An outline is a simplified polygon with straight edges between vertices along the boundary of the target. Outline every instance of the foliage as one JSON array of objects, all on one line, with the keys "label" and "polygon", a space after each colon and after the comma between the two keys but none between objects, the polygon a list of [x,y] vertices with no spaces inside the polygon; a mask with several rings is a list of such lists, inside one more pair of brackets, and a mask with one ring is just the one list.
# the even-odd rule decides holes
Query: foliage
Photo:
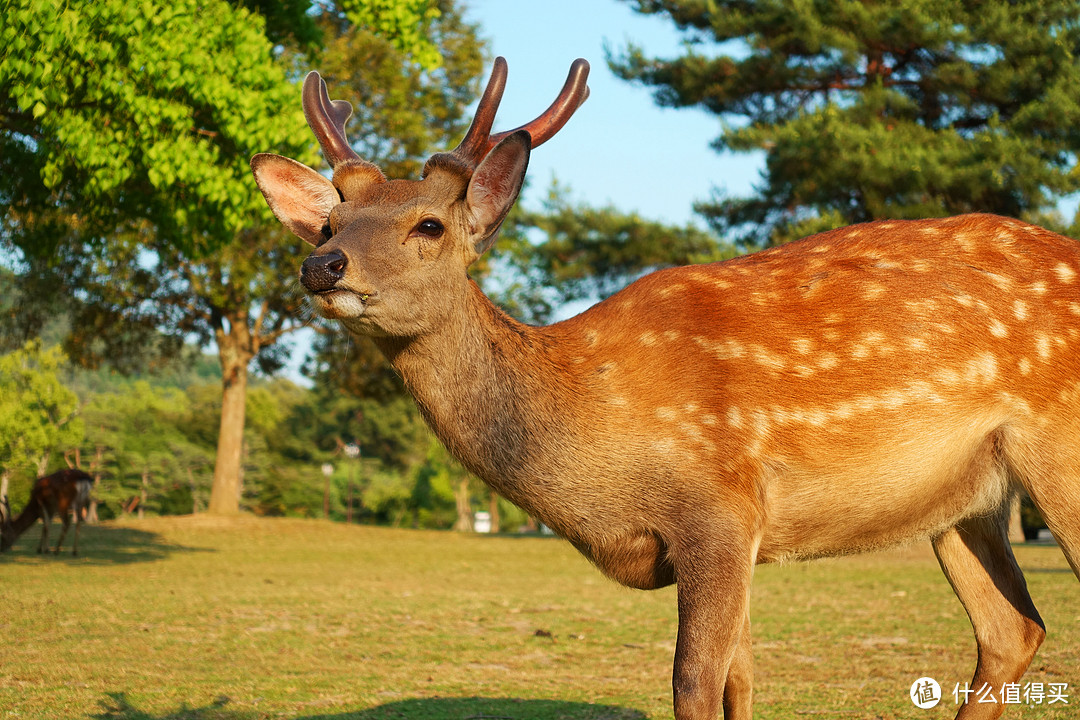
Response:
[{"label": "foliage", "polygon": [[78,397],[61,383],[60,374],[66,359],[58,347],[43,348],[40,342],[30,341],[20,349],[0,357],[0,471],[14,472],[20,470],[36,474],[52,452],[65,449],[79,442],[83,434],[83,421],[78,415]]},{"label": "foliage", "polygon": [[[138,381],[128,388],[93,396],[85,407],[86,438],[81,456],[94,458],[90,468],[102,478],[94,492],[99,504],[99,516],[106,518],[119,516],[123,508],[146,490],[145,500],[140,499],[141,508],[154,514],[176,508],[177,488],[185,488],[189,498],[198,492],[204,496],[209,485],[208,468],[212,467],[212,448],[197,445],[185,434],[192,412],[188,396],[177,388],[154,389],[145,381]],[[192,505],[188,503],[181,512],[192,512]]]},{"label": "foliage", "polygon": [[428,71],[436,69],[443,63],[443,54],[437,44],[429,40],[432,22],[440,17],[441,12],[432,0],[341,0],[341,6],[346,16],[356,27],[361,28],[373,35],[390,39],[395,49],[411,58],[414,63]]},{"label": "foliage", "polygon": [[748,246],[776,243],[837,225],[883,217],[908,218],[985,211],[1026,218],[1045,212],[1060,195],[1080,189],[1080,173],[1075,171],[1075,150],[1080,144],[1080,6],[1072,2],[946,2],[867,3],[854,0],[793,3],[668,0],[632,0],[637,12],[667,16],[683,33],[687,43],[684,55],[670,59],[649,58],[641,47],[631,46],[608,62],[620,77],[654,87],[657,103],[672,107],[699,107],[720,116],[727,124],[713,148],[741,152],[764,150],[766,166],[754,197],[732,199],[718,194],[697,207],[721,233],[731,233]]},{"label": "foliage", "polygon": [[108,232],[137,218],[150,221],[158,234],[186,253],[201,254],[221,246],[259,217],[269,217],[263,201],[252,193],[247,159],[257,151],[273,146],[302,156],[310,145],[296,100],[297,92],[281,65],[274,62],[262,17],[218,0],[180,0],[168,4],[114,0],[67,3],[56,0],[8,0],[0,40],[0,179],[0,201],[11,208],[4,222],[23,250],[48,259],[64,235],[64,226],[85,236]]},{"label": "foliage", "polygon": [[[610,206],[600,208],[573,201],[569,189],[557,183],[552,184],[545,202],[539,211],[517,209],[508,220],[509,228],[499,242],[500,251],[522,279],[522,287],[509,289],[518,306],[527,308],[526,317],[545,320],[553,305],[588,299],[600,299],[612,294],[640,275],[663,267],[715,261],[735,256],[734,249],[722,243],[711,233],[690,225],[679,227],[643,218],[636,213],[627,213]],[[536,296],[538,291],[554,291],[549,307],[528,298]]]},{"label": "foliage", "polygon": [[[294,274],[307,250],[274,222],[250,178],[248,159],[256,151],[274,151],[315,165],[314,140],[302,118],[294,69],[314,63],[372,92],[353,97],[380,109],[362,120],[368,132],[380,137],[426,128],[384,156],[392,163],[416,165],[429,144],[460,132],[464,108],[475,95],[482,54],[475,30],[452,3],[358,1],[310,6],[290,0],[262,0],[255,5],[270,22],[244,8],[220,2],[161,5],[148,0],[134,4],[18,4],[2,37],[17,37],[0,55],[0,143],[21,155],[5,155],[15,173],[0,182],[0,200],[10,207],[0,239],[20,262],[17,298],[36,298],[42,307],[59,307],[69,319],[65,348],[85,367],[107,364],[128,373],[178,353],[184,341],[217,344],[223,382],[222,411],[212,510],[233,513],[241,475],[246,378],[250,362],[268,375],[280,370],[289,349],[281,339],[306,323]],[[18,316],[15,333],[43,326],[49,315],[34,312]],[[279,473],[255,469],[246,478],[245,493]],[[299,15],[304,21],[286,30]]]}]

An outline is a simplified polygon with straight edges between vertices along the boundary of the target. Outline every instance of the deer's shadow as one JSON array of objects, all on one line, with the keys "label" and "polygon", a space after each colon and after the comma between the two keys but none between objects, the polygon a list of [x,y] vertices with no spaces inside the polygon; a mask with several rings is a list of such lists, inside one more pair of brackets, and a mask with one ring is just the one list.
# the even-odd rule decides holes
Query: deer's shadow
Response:
[{"label": "deer's shadow", "polygon": [[[639,710],[614,706],[551,700],[470,697],[466,698],[425,698],[407,699],[353,712],[298,716],[295,720],[648,720],[647,716]],[[148,713],[133,706],[124,693],[108,693],[108,699],[102,701],[101,712],[90,715],[95,720],[254,720],[266,715],[260,712],[229,708],[230,699],[224,696],[204,707],[183,706],[175,711],[162,714]]]},{"label": "deer's shadow", "polygon": [[6,562],[75,563],[83,565],[120,565],[160,561],[180,552],[215,552],[210,549],[185,546],[167,542],[159,534],[134,528],[104,524],[94,525],[84,524],[80,532],[78,556],[72,556],[72,545],[75,529],[73,525],[65,538],[60,553],[54,554],[53,550],[61,532],[61,525],[54,521],[49,532],[49,550],[44,553],[37,553],[41,535],[41,524],[37,524],[18,538],[10,550],[0,555],[0,562]]}]

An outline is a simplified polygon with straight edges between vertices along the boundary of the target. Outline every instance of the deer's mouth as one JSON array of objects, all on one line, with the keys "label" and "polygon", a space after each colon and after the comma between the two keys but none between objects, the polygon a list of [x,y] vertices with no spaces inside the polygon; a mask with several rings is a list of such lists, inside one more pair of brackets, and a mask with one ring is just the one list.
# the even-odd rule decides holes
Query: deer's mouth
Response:
[{"label": "deer's mouth", "polygon": [[367,310],[369,305],[375,301],[377,296],[376,292],[361,292],[348,289],[336,288],[311,294],[321,315],[327,318],[336,319],[344,319],[362,316]]}]

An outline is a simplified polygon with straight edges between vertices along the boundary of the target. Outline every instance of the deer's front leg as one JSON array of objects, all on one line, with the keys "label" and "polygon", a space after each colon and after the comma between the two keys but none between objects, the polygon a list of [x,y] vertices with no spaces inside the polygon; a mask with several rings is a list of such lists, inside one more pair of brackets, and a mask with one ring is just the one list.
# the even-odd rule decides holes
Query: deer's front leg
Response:
[{"label": "deer's front leg", "polygon": [[724,691],[723,704],[725,720],[751,720],[752,714],[753,659],[750,616],[748,607],[735,653],[728,670]]},{"label": "deer's front leg", "polygon": [[[679,626],[673,676],[675,720],[716,720],[724,706],[729,720],[750,718],[749,595],[756,543],[750,532],[725,534],[722,538],[699,539],[696,543],[690,537],[676,559]],[[730,674],[734,684],[729,693],[724,690]]]}]

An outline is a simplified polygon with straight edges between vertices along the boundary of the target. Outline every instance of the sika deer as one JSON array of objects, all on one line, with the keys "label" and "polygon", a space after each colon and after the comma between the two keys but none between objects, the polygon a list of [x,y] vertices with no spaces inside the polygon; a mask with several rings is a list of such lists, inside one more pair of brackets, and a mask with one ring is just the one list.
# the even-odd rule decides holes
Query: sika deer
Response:
[{"label": "sika deer", "polygon": [[[675,715],[679,720],[751,717],[752,660],[748,594],[755,563],[874,550],[917,539],[930,539],[946,576],[971,618],[979,650],[973,685],[1000,687],[1021,677],[1045,635],[1006,537],[1007,509],[1020,488],[1031,494],[1078,576],[1080,572],[1080,244],[1018,220],[982,215],[923,221],[878,222],[844,228],[726,262],[656,271],[572,319],[546,327],[526,327],[503,314],[466,275],[468,266],[490,247],[522,184],[531,149],[553,136],[585,98],[585,63],[576,62],[563,92],[544,116],[516,131],[488,136],[507,72],[499,58],[468,134],[455,151],[432,156],[420,181],[390,180],[352,151],[344,135],[349,103],[330,101],[319,75],[309,74],[302,95],[308,120],[334,170],[333,182],[295,161],[262,153],[251,160],[258,185],[281,222],[317,248],[302,266],[300,278],[320,313],[373,340],[403,378],[437,436],[473,473],[562,535],[609,576],[631,587],[649,589],[677,582],[679,626],[673,678]],[[1002,704],[961,705],[957,719],[997,718]]]},{"label": "sika deer", "polygon": [[79,469],[64,469],[37,479],[31,491],[30,500],[20,514],[10,521],[10,512],[5,515],[5,521],[0,528],[0,551],[7,551],[17,538],[27,530],[40,518],[44,524],[37,553],[47,552],[49,528],[53,517],[58,515],[64,524],[54,552],[59,555],[61,546],[70,526],[72,512],[76,523],[72,554],[77,556],[79,534],[90,499],[90,493],[94,482],[92,476]]}]

